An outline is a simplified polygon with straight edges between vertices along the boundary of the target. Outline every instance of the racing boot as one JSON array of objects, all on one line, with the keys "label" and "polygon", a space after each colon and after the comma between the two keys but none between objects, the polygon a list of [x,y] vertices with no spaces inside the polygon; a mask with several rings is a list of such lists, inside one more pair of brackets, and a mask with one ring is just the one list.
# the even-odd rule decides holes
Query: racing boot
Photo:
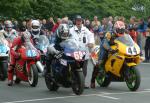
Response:
[{"label": "racing boot", "polygon": [[98,66],[97,65],[95,66],[94,67],[92,75],[90,87],[93,88],[95,88],[95,81],[98,71]]},{"label": "racing boot", "polygon": [[8,69],[8,86],[12,86],[13,84],[13,66],[10,65]]}]

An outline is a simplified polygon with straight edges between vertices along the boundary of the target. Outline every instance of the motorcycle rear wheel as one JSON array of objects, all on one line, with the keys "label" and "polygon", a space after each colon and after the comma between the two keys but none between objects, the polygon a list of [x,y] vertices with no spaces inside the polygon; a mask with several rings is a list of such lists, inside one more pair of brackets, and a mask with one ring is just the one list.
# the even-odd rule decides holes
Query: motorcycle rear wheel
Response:
[{"label": "motorcycle rear wheel", "polygon": [[100,87],[108,87],[110,85],[111,81],[111,80],[108,74],[107,75],[104,69],[100,70],[99,69],[97,76],[96,75],[96,80]]}]

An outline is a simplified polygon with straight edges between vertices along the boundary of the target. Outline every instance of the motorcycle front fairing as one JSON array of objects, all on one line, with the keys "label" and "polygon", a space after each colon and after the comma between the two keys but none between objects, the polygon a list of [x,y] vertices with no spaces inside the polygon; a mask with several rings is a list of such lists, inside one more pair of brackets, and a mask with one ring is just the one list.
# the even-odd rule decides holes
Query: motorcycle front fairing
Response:
[{"label": "motorcycle front fairing", "polygon": [[8,42],[1,34],[0,39],[0,58],[8,58],[10,49],[9,46]]},{"label": "motorcycle front fairing", "polygon": [[64,50],[64,56],[66,61],[67,59],[67,63],[71,65],[75,65],[72,67],[75,67],[82,68],[84,60],[85,60],[85,57],[88,50],[87,49],[83,44],[79,44],[79,42],[78,42],[73,39],[69,39],[65,41],[61,44],[61,46]]},{"label": "motorcycle front fairing", "polygon": [[79,44],[78,46],[73,40],[66,40],[68,41],[63,41],[65,42],[61,43],[61,47],[63,48],[63,52],[61,57],[53,60],[52,63],[51,67],[53,72],[53,74],[55,78],[55,80],[61,84],[63,84],[64,87],[68,87],[69,86],[65,84],[69,82],[66,81],[70,81],[71,71],[73,72],[76,71],[82,71],[82,70],[84,59],[86,52],[85,53],[84,48],[79,48]]},{"label": "motorcycle front fairing", "polygon": [[111,46],[112,48],[113,49],[117,47],[118,51],[117,53],[110,55],[105,65],[106,71],[107,73],[108,71],[118,76],[120,76],[120,72],[125,62],[127,66],[134,66],[138,64],[139,62],[139,57],[140,59],[139,53],[140,55],[140,50],[138,46],[132,39],[130,36],[131,35],[126,34],[122,36],[117,38],[115,41],[115,42],[117,45],[118,46],[114,45],[116,46]]},{"label": "motorcycle front fairing", "polygon": [[38,61],[40,58],[40,56],[37,50],[33,45],[31,42],[25,42],[24,46],[21,46],[18,50],[18,51],[21,55],[21,59],[17,60],[16,63],[16,67],[15,65],[16,71],[16,76],[17,74],[19,78],[20,77],[25,81],[29,80],[28,79],[27,73],[30,71],[31,64],[35,64],[37,60]]},{"label": "motorcycle front fairing", "polygon": [[21,58],[25,60],[39,60],[40,56],[40,54],[36,48],[35,48],[31,42],[27,42],[23,45],[25,46],[22,46],[19,50],[19,51],[21,54]]}]

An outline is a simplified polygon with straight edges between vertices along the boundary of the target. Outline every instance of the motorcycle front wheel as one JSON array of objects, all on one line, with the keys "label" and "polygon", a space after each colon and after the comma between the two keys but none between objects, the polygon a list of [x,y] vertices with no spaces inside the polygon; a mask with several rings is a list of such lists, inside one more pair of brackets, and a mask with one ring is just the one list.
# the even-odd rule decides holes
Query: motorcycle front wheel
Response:
[{"label": "motorcycle front wheel", "polygon": [[30,68],[30,70],[28,76],[28,81],[30,85],[30,86],[35,87],[37,85],[38,81],[38,72],[37,68],[35,64],[32,64]]},{"label": "motorcycle front wheel", "polygon": [[129,89],[129,90],[134,91],[135,91],[139,88],[141,80],[141,78],[139,70],[135,67],[130,67],[132,68],[129,68],[126,70],[125,79],[127,86]]},{"label": "motorcycle front wheel", "polygon": [[83,71],[74,71],[72,74],[72,81],[73,79],[72,88],[73,92],[77,95],[81,95],[83,93],[84,89],[84,78]]},{"label": "motorcycle front wheel", "polygon": [[59,88],[59,86],[52,80],[51,73],[46,71],[45,75],[44,78],[45,76],[45,81],[47,88],[51,91],[57,91]]}]

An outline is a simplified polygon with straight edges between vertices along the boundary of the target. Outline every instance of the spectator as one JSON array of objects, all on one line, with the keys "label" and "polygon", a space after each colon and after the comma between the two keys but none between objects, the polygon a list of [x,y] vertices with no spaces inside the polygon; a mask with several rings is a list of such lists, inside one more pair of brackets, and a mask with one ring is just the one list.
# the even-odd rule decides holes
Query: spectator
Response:
[{"label": "spectator", "polygon": [[44,30],[49,29],[47,27],[47,23],[45,18],[44,20],[43,18],[42,23],[41,29]]},{"label": "spectator", "polygon": [[118,19],[119,21],[123,21],[125,24],[125,18],[122,16],[121,15]]},{"label": "spectator", "polygon": [[68,17],[64,17],[64,19],[63,17],[61,23],[66,24],[68,24]]},{"label": "spectator", "polygon": [[28,31],[31,31],[31,27],[33,27],[31,25],[32,19],[30,19],[26,21],[26,26]]},{"label": "spectator", "polygon": [[27,22],[25,21],[23,21],[22,24],[23,26],[27,26]]},{"label": "spectator", "polygon": [[102,22],[102,26],[100,26],[99,31],[100,40],[102,41],[104,37],[107,32],[112,32],[112,27],[113,26],[109,25],[108,20],[107,18],[103,18]]},{"label": "spectator", "polygon": [[148,23],[147,27],[149,27],[147,29],[146,36],[145,49],[144,47],[145,51],[145,58],[144,62],[149,62],[150,60],[150,17],[148,17]]},{"label": "spectator", "polygon": [[94,33],[94,37],[97,45],[98,43],[99,45],[99,37],[98,32],[100,24],[101,25],[100,21],[99,21],[97,16],[94,16],[94,21],[92,21],[92,28]]},{"label": "spectator", "polygon": [[49,35],[48,29],[48,25],[46,19],[43,19],[42,22],[41,30],[43,30],[46,35]]},{"label": "spectator", "polygon": [[87,27],[90,31],[92,31],[91,24],[89,19],[86,19],[84,24],[86,28]]},{"label": "spectator", "polygon": [[131,17],[130,20],[130,22],[128,26],[129,33],[132,38],[136,43],[137,41],[137,24],[135,22],[136,18],[135,17]]},{"label": "spectator", "polygon": [[110,28],[113,28],[113,17],[111,16],[109,16],[108,20],[108,24]]},{"label": "spectator", "polygon": [[0,32],[3,32],[3,26],[0,22]]},{"label": "spectator", "polygon": [[53,25],[54,27],[55,23],[52,17],[50,17],[47,23],[48,30],[51,31],[52,31]]},{"label": "spectator", "polygon": [[[83,72],[85,79],[87,74],[87,69],[89,57],[89,53],[88,49],[94,48],[93,47],[95,42],[94,38],[94,34],[87,29],[82,23],[83,23],[83,19],[80,15],[76,15],[75,20],[75,24],[70,30],[71,37],[75,39],[75,40],[81,44],[83,44],[86,49],[87,47],[87,50],[84,63],[83,64]],[[89,88],[89,87],[85,85],[85,88]]]},{"label": "spectator", "polygon": [[101,24],[100,21],[99,21],[97,16],[94,16],[94,21],[92,21],[92,27],[95,34],[98,34],[98,29]]},{"label": "spectator", "polygon": [[142,44],[142,39],[145,39],[142,37],[144,37],[146,33],[147,25],[144,20],[145,19],[139,19],[138,23],[139,23],[137,31],[138,31],[137,39],[137,43],[139,46],[141,50],[141,55],[143,55],[142,53],[142,49],[143,45],[142,47],[143,42]]},{"label": "spectator", "polygon": [[[21,24],[19,26],[19,32],[23,32],[27,30],[27,28],[26,21],[25,21],[21,22]],[[20,36],[22,33],[19,33]]]},{"label": "spectator", "polygon": [[55,40],[55,33],[57,29],[61,23],[61,19],[59,18],[57,18],[57,22],[53,27],[50,34],[52,35],[49,35],[48,39],[49,37],[49,40],[50,44],[54,42]]},{"label": "spectator", "polygon": [[14,21],[13,22],[13,29],[17,30],[17,32],[19,28],[18,25],[18,21],[16,20]]},{"label": "spectator", "polygon": [[61,19],[59,18],[57,18],[57,22],[53,27],[51,31],[53,33],[56,31],[59,26],[61,22]]}]

